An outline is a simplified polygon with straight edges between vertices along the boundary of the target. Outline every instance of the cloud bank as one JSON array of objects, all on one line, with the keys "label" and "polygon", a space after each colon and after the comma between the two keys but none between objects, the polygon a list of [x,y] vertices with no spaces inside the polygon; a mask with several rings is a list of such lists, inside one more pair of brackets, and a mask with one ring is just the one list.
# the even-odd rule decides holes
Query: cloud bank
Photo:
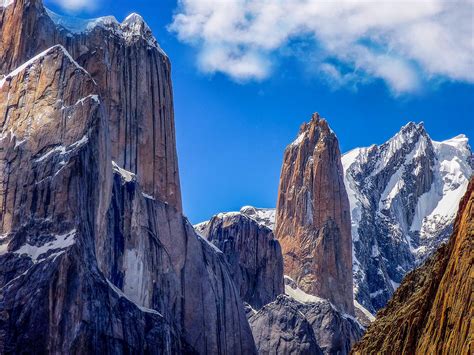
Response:
[{"label": "cloud bank", "polygon": [[[221,72],[238,81],[261,80],[270,76],[282,55],[282,48],[290,48],[290,53],[312,67],[312,71],[331,80],[334,85],[352,84],[377,78],[383,79],[396,94],[417,91],[422,83],[434,79],[474,83],[474,45],[473,22],[474,13],[472,1],[434,0],[363,1],[351,0],[328,1],[312,0],[180,0],[178,10],[169,28],[181,40],[198,48],[198,65],[202,71],[210,73]],[[306,42],[305,49],[291,50],[293,42]]]},{"label": "cloud bank", "polygon": [[82,10],[90,11],[95,10],[100,1],[101,0],[50,0],[51,2],[56,4],[60,6],[67,11],[71,12],[84,11]]}]

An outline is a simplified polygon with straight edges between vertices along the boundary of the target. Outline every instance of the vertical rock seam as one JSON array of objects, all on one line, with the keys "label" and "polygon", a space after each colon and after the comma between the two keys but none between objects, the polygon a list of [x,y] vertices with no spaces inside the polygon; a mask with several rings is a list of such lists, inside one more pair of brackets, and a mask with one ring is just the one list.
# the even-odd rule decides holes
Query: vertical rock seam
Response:
[{"label": "vertical rock seam", "polygon": [[348,314],[354,314],[352,280],[352,252],[350,210],[347,193],[344,185],[341,158],[337,137],[329,127],[327,121],[320,118],[319,114],[314,113],[310,122],[301,126],[298,138],[285,149],[280,181],[277,206],[275,235],[281,244],[284,256],[285,273],[295,280],[301,289],[308,293],[328,299],[337,307]]}]

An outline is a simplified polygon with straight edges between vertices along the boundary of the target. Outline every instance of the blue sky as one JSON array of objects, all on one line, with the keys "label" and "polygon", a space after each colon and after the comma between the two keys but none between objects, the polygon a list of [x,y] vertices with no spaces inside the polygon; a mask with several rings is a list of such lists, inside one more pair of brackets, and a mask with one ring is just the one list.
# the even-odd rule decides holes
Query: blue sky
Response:
[{"label": "blue sky", "polygon": [[[472,5],[466,9],[462,2],[445,9],[435,0],[427,1],[417,8],[403,9],[410,3],[398,0],[396,9],[375,9],[375,1],[361,8],[346,8],[335,14],[332,8],[303,8],[300,15],[284,16],[288,9],[274,8],[261,8],[259,1],[247,1],[251,6],[245,10],[245,23],[233,22],[242,7],[238,0],[231,0],[223,10],[207,1],[186,0],[179,5],[173,0],[148,1],[46,0],[47,6],[57,12],[73,14],[85,18],[112,14],[120,21],[132,12],[140,13],[152,29],[160,44],[171,59],[178,149],[184,209],[191,222],[197,223],[221,211],[239,210],[242,205],[269,207],[275,206],[283,151],[296,136],[301,123],[308,120],[313,112],[318,112],[327,119],[337,135],[343,152],[359,146],[383,143],[409,121],[423,121],[431,137],[436,140],[443,140],[461,133],[474,138],[473,32],[472,23],[463,16],[472,17]],[[305,15],[313,11],[319,15],[315,28]],[[335,26],[333,18],[341,19]]]}]

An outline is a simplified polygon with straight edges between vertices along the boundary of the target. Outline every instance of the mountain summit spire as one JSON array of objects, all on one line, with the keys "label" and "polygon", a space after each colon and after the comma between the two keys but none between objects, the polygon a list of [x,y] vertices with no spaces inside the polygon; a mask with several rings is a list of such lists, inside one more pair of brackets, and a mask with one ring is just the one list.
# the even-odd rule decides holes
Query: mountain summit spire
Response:
[{"label": "mountain summit spire", "polygon": [[276,228],[275,233],[282,246],[285,263],[285,272],[296,281],[305,292],[325,298],[345,312],[353,314],[352,279],[352,258],[349,205],[348,197],[344,185],[340,151],[337,138],[325,119],[322,119],[318,113],[314,113],[310,122],[302,125],[299,136],[285,151],[281,174],[277,207]]}]

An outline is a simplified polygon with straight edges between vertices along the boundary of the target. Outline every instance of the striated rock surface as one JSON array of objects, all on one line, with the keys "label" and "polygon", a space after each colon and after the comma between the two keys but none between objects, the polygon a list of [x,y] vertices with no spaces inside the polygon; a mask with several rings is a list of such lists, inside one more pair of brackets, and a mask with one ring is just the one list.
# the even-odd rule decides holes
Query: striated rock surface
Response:
[{"label": "striated rock surface", "polygon": [[[285,281],[285,289],[286,295],[281,295],[273,302],[266,305],[260,310],[249,315],[249,320],[259,353],[274,353],[274,349],[278,349],[277,353],[342,354],[348,354],[351,348],[363,335],[364,329],[354,318],[337,310],[329,301],[306,293],[297,287],[294,281],[286,276]],[[314,348],[313,343],[317,345]]]},{"label": "striated rock surface", "polygon": [[313,114],[311,121],[302,125],[298,138],[285,149],[281,175],[276,213],[276,223],[275,234],[282,246],[285,265],[285,273],[295,280],[301,289],[308,293],[328,299],[338,308],[350,314],[354,314],[352,287],[352,251],[350,223],[349,203],[343,180],[343,172],[337,138],[328,125],[318,114]]},{"label": "striated rock surface", "polygon": [[265,306],[258,312],[250,317],[249,321],[251,325],[259,354],[323,354],[316,341],[314,333],[310,324],[298,308],[298,303],[289,297],[284,295],[279,295],[277,300]]},{"label": "striated rock surface", "polygon": [[133,13],[121,23],[111,16],[88,20],[59,16],[44,8],[41,0],[16,0],[8,6],[0,9],[0,76],[8,73],[40,52],[56,44],[62,44],[79,64],[89,72],[98,85],[109,126],[112,159],[121,167],[136,174],[139,182],[146,193],[168,203],[181,211],[181,197],[175,139],[173,101],[169,59],[161,49],[148,27],[139,15]]},{"label": "striated rock surface", "polygon": [[[159,71],[169,69],[169,63],[140,17],[131,15],[121,25],[109,18],[80,22],[55,18],[43,8],[41,2],[17,0],[0,9],[0,62],[4,71],[0,83],[0,115],[1,119],[0,170],[0,352],[83,353],[93,352],[116,353],[255,353],[255,347],[244,309],[224,255],[196,233],[181,213],[169,74],[158,76]],[[116,140],[116,131],[127,137],[124,145]],[[52,40],[65,45],[55,45],[38,54]],[[155,88],[167,99],[150,96]],[[146,145],[146,151],[138,149],[135,140]],[[132,65],[134,58],[141,62]]]},{"label": "striated rock surface", "polygon": [[418,354],[467,354],[472,352],[472,343],[474,308],[472,296],[473,283],[472,274],[473,270],[474,212],[474,179],[471,179],[465,195],[460,203],[453,233],[447,245],[443,245],[425,264],[407,275],[385,308],[378,312],[377,319],[369,328],[366,334],[353,350],[353,354],[377,354],[381,352]]},{"label": "striated rock surface", "polygon": [[100,100],[97,94],[98,89],[89,75],[73,61],[63,47],[55,46],[33,58],[0,81],[0,115],[3,119],[0,140],[1,189],[0,290],[0,353],[81,353],[93,351],[171,353],[187,347],[176,330],[156,311],[138,307],[110,285],[97,268],[94,256],[93,239],[102,221],[105,194],[101,193],[100,186],[111,179],[106,158],[109,152],[106,142],[107,126]]},{"label": "striated rock surface", "polygon": [[352,235],[354,250],[353,270],[354,276],[354,292],[356,300],[373,313],[384,306],[406,273],[418,265],[449,237],[460,200],[466,190],[472,171],[472,154],[466,137],[462,135],[442,142],[433,141],[427,133],[422,123],[418,124],[410,122],[388,141],[382,145],[355,149],[343,155],[342,160],[345,173],[345,184],[349,195],[352,219]]},{"label": "striated rock surface", "polygon": [[240,293],[242,300],[255,309],[259,309],[266,304],[275,300],[278,295],[284,293],[283,276],[283,258],[279,242],[274,238],[272,230],[260,222],[244,213],[249,210],[255,218],[257,209],[245,207],[239,212],[220,213],[207,222],[197,225],[197,229],[200,234],[222,251],[231,267],[234,282]]},{"label": "striated rock surface", "polygon": [[[285,292],[293,301],[293,303],[304,316],[311,325],[318,345],[325,354],[348,354],[351,348],[363,335],[365,328],[353,317],[340,311],[332,304],[327,300],[306,293],[297,286],[296,282],[287,276],[285,276]],[[255,330],[252,325],[252,330],[255,335]]]},{"label": "striated rock surface", "polygon": [[116,166],[114,170],[114,180],[111,203],[107,215],[108,227],[106,237],[98,239],[99,249],[105,251],[97,256],[103,259],[103,273],[132,300],[140,306],[157,310],[172,324],[181,331],[188,344],[199,353],[254,353],[254,345],[252,336],[238,291],[232,280],[232,275],[227,265],[225,256],[211,244],[196,234],[193,228],[181,214],[169,205],[144,194],[134,175]]}]

